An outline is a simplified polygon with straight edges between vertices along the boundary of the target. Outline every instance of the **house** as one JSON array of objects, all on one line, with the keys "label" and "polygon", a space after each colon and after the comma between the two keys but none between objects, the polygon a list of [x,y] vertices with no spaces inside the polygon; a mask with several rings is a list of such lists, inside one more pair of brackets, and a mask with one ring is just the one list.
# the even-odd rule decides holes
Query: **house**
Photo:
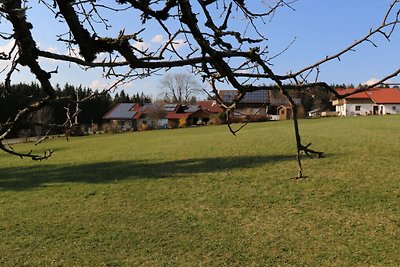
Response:
[{"label": "house", "polygon": [[167,128],[168,121],[167,120],[164,115],[165,113],[165,109],[167,104],[158,104],[146,103],[142,105],[134,117],[135,121],[136,119],[137,129],[142,130],[148,129]]},{"label": "house", "polygon": [[120,103],[111,109],[107,114],[103,116],[103,119],[110,120],[113,126],[123,131],[128,130],[140,130],[160,128],[174,128],[195,125],[200,125],[208,123],[210,113],[207,112],[197,105],[167,104],[155,104],[147,103],[142,105],[137,103]]},{"label": "house", "polygon": [[110,120],[112,125],[122,130],[137,129],[137,118],[135,118],[140,108],[139,104],[133,103],[119,103],[103,116],[103,119],[108,120]]},{"label": "house", "polygon": [[205,111],[197,105],[191,105],[171,104],[167,104],[165,109],[167,112],[165,117],[168,121],[168,128],[173,128],[189,126],[206,124],[209,119],[209,113]]},{"label": "house", "polygon": [[184,108],[185,113],[189,113],[190,114],[188,118],[190,120],[186,122],[190,124],[188,125],[202,125],[207,124],[208,120],[209,120],[210,112],[206,111],[196,104],[192,105],[183,106]]},{"label": "house", "polygon": [[[399,89],[395,88],[375,88],[367,91],[354,94],[344,98],[345,99],[336,99],[331,102],[336,107],[336,111],[339,116],[371,115],[399,114],[400,114],[400,93]],[[337,92],[342,95],[352,92],[357,89],[351,88],[346,89],[337,89]]]},{"label": "house", "polygon": [[161,117],[154,116],[153,114],[157,112],[157,109],[162,109],[162,107],[158,107],[157,105],[148,103],[143,104],[135,103],[119,103],[103,116],[103,119],[110,120],[113,127],[117,128],[123,131],[136,130],[147,128],[158,128],[167,127],[167,120]]},{"label": "house", "polygon": [[[293,109],[289,101],[286,96],[285,96],[281,93],[276,91],[272,92],[271,90],[270,95],[270,105],[268,109],[268,114],[271,116],[272,120],[283,120],[292,119],[293,117]],[[293,98],[294,102],[297,107],[298,114],[298,118],[304,118],[305,116],[305,111],[300,98]]]},{"label": "house", "polygon": [[[269,100],[269,94],[267,90],[262,90],[258,91],[252,92],[247,93],[241,101],[237,105],[232,114],[237,117],[256,116],[266,116],[268,108]],[[236,90],[220,90],[219,95],[224,103],[230,104],[236,99],[238,91]]]}]

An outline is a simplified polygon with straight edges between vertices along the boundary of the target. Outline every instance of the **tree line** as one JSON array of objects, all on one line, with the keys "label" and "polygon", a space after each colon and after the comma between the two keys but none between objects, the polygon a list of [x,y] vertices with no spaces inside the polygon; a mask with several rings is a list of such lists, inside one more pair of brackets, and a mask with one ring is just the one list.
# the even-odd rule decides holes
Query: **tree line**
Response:
[{"label": "tree line", "polygon": [[[52,127],[52,125],[64,125],[67,116],[75,113],[77,108],[80,109],[75,121],[76,123],[89,125],[94,124],[101,124],[102,118],[112,107],[118,103],[127,102],[146,103],[151,102],[151,98],[143,94],[136,93],[132,97],[123,90],[113,96],[109,93],[100,93],[96,90],[90,88],[66,84],[62,87],[56,84],[56,94],[59,100],[46,107],[41,109],[22,120],[16,130],[11,132],[8,137],[11,138],[17,137],[20,133],[30,131],[32,135],[40,135],[49,130],[53,134],[61,133],[68,127]],[[7,129],[1,127],[13,118],[25,107],[33,103],[43,96],[43,91],[38,83],[20,83],[11,85],[11,89],[3,93],[0,97],[0,135]],[[79,104],[79,100],[93,95],[95,96]]]}]

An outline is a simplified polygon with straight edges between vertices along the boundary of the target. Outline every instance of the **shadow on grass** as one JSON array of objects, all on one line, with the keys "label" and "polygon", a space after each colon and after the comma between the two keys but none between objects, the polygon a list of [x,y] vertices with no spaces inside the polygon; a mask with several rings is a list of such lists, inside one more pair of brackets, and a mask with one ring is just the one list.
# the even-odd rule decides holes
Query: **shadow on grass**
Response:
[{"label": "shadow on grass", "polygon": [[139,161],[122,161],[104,162],[89,164],[63,165],[41,165],[39,162],[37,166],[24,167],[6,168],[0,169],[0,189],[19,190],[26,190],[41,186],[46,183],[69,182],[104,183],[127,179],[151,179],[174,178],[184,178],[188,177],[192,174],[210,172],[221,172],[229,170],[244,168],[250,168],[267,163],[285,161],[294,159],[293,155],[282,155],[280,156],[247,156],[208,158],[192,159],[176,161],[159,162]]}]

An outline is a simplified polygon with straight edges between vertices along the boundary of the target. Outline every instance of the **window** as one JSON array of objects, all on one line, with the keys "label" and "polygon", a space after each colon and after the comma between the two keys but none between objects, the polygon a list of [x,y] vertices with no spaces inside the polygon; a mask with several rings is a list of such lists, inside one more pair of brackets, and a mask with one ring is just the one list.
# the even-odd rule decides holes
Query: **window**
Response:
[{"label": "window", "polygon": [[392,110],[396,110],[396,106],[392,106]]},{"label": "window", "polygon": [[355,106],[355,111],[360,111],[361,110],[361,106]]}]

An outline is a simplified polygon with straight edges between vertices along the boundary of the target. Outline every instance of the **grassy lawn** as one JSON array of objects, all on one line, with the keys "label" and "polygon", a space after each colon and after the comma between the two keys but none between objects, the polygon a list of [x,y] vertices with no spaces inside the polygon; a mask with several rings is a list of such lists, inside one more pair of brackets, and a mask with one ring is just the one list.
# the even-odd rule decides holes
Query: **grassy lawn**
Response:
[{"label": "grassy lawn", "polygon": [[[222,126],[71,138],[69,142],[62,140],[51,140],[40,145],[38,149],[53,148],[55,152],[51,159],[39,163],[0,154],[0,266],[7,266],[82,266],[318,266],[400,266],[400,116],[388,116],[320,119],[300,121],[304,143],[313,142],[312,148],[324,151],[327,157],[322,159],[304,159],[304,168],[307,179],[291,180],[297,173],[292,122],[272,122],[251,124],[234,137]],[[27,148],[26,144],[14,146],[18,150]]]}]

